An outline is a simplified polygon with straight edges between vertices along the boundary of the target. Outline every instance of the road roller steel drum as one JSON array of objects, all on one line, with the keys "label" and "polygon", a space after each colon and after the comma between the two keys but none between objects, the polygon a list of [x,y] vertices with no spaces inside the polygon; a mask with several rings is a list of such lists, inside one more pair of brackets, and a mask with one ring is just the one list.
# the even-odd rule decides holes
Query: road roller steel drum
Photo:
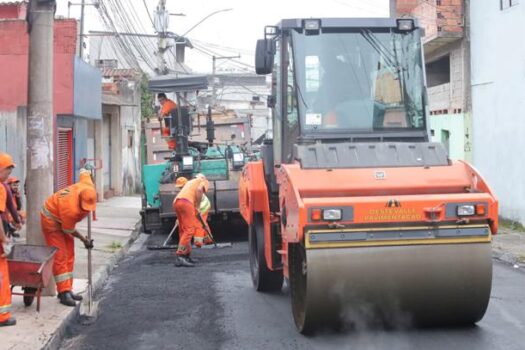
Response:
[{"label": "road roller steel drum", "polygon": [[294,319],[297,327],[302,332],[336,323],[343,323],[354,327],[380,325],[399,327],[473,324],[483,317],[489,301],[492,281],[491,240],[489,227],[485,226],[463,227],[423,228],[406,230],[348,231],[343,232],[323,231],[309,231],[306,236],[306,248],[299,253],[291,269],[298,269],[292,273],[291,286]]}]

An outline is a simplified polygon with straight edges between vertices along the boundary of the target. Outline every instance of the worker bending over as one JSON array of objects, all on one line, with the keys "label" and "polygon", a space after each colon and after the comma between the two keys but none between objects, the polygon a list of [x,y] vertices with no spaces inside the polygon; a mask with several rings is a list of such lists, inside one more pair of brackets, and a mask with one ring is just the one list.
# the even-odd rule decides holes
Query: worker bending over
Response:
[{"label": "worker bending over", "polygon": [[202,227],[202,223],[199,219],[199,207],[203,197],[208,187],[208,182],[204,175],[199,174],[197,177],[187,182],[181,189],[174,201],[173,205],[179,224],[179,242],[177,252],[176,266],[193,267],[195,262],[191,257],[191,241],[198,229]]},{"label": "worker bending over", "polygon": [[53,272],[57,288],[60,303],[67,306],[75,306],[75,301],[83,300],[81,296],[73,293],[72,289],[73,285],[74,253],[74,237],[78,238],[83,242],[86,249],[93,249],[93,241],[79,233],[75,228],[76,224],[85,218],[90,212],[95,211],[97,195],[89,171],[83,169],[80,173],[80,181],[66,188],[56,192],[47,199],[41,211],[41,226],[48,246],[54,247],[58,249],[53,264]]},{"label": "worker bending over", "polygon": [[[203,193],[201,201],[199,205],[198,211],[200,215],[202,220],[201,224],[196,229],[194,237],[194,242],[195,246],[200,248],[204,245],[208,245],[214,243],[210,235],[211,230],[208,224],[208,219],[209,211],[211,207],[211,203],[208,197]],[[184,177],[177,178],[175,186],[178,188],[182,188],[188,181],[188,179]],[[205,192],[209,191],[207,190],[208,182],[204,176]],[[197,177],[203,179],[203,175],[198,173]]]},{"label": "worker bending over", "polygon": [[[10,313],[11,305],[11,293],[9,275],[7,257],[8,252],[4,249],[9,245],[10,241],[5,232],[3,223],[0,223],[0,327],[16,325],[16,319],[12,317]],[[0,182],[4,183],[7,180],[15,165],[12,159],[8,154],[0,153]],[[4,186],[0,186],[0,213],[4,213],[6,211],[7,197],[6,189]]]}]

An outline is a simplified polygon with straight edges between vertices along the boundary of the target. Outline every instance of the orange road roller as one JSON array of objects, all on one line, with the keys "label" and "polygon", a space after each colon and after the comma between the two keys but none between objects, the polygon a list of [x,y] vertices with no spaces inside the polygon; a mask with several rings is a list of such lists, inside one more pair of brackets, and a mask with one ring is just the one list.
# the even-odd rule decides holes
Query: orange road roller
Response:
[{"label": "orange road roller", "polygon": [[241,214],[249,226],[250,265],[253,284],[258,292],[280,291],[285,278],[289,283],[293,317],[299,333],[307,334],[325,326],[379,321],[383,324],[412,326],[459,325],[475,323],[483,317],[489,301],[492,279],[491,240],[498,227],[498,201],[478,171],[466,162],[450,160],[445,145],[430,141],[427,118],[427,98],[420,28],[417,20],[409,18],[311,18],[282,20],[278,25],[265,27],[264,38],[256,42],[256,73],[271,76],[272,92],[268,99],[273,121],[272,134],[263,143],[260,160],[246,164],[240,179],[239,198]]}]

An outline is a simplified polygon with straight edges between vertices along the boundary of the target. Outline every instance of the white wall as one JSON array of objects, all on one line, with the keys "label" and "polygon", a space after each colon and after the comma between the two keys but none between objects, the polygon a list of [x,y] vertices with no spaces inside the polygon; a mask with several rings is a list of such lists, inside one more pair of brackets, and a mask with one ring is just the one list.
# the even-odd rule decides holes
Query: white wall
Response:
[{"label": "white wall", "polygon": [[[121,145],[122,159],[122,195],[130,195],[138,193],[141,188],[140,155],[140,131],[141,123],[140,119],[141,115],[140,106],[140,99],[138,99],[139,103],[139,106],[121,106],[121,137],[122,141]],[[133,139],[132,144],[128,143],[129,134],[133,134]]]},{"label": "white wall", "polygon": [[525,32],[525,1],[514,7],[501,11],[499,1],[471,0],[472,80],[473,118],[473,162],[500,199],[500,215],[525,223],[525,163],[522,158],[525,148],[525,48],[523,36]]}]

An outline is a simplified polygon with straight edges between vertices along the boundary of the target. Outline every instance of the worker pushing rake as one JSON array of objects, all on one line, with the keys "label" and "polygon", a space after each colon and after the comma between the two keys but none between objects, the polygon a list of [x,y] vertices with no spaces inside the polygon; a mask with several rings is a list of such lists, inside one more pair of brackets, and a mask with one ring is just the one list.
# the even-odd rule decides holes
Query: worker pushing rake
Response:
[{"label": "worker pushing rake", "polygon": [[179,233],[179,242],[176,253],[177,257],[176,266],[187,267],[194,267],[196,262],[191,257],[191,240],[194,239],[194,243],[198,247],[209,244],[217,245],[212,236],[206,220],[210,207],[210,203],[205,194],[209,187],[208,181],[204,175],[198,174],[194,179],[188,180],[183,177],[178,178],[175,186],[181,189],[172,204],[177,216],[177,221],[174,230],[178,223]]}]

